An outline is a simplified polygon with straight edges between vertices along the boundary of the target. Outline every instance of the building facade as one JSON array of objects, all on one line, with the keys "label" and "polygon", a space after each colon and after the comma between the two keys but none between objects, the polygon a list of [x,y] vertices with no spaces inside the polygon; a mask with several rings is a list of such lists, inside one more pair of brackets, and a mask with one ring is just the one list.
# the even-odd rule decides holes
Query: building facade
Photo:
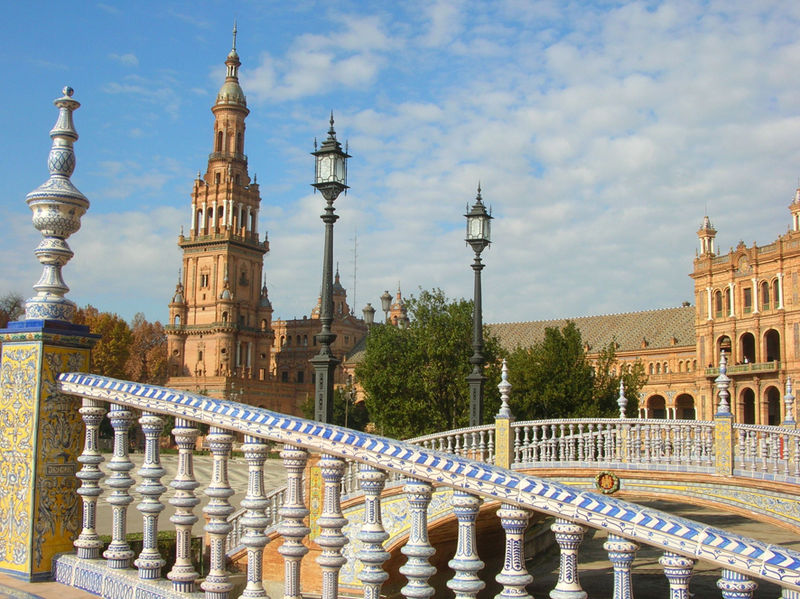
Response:
[{"label": "building facade", "polygon": [[[267,237],[259,234],[258,221],[261,199],[257,182],[249,177],[245,143],[245,120],[249,113],[245,96],[238,80],[239,61],[235,29],[233,47],[226,59],[226,77],[211,110],[214,116],[212,148],[204,175],[199,173],[193,184],[191,196],[191,219],[188,236],[181,232],[178,243],[183,253],[181,273],[169,309],[167,332],[170,387],[206,393],[212,396],[232,399],[292,414],[299,414],[303,403],[313,392],[314,376],[309,360],[317,352],[315,335],[320,332],[319,307],[304,319],[272,321],[273,311],[264,279],[263,259],[269,248]],[[336,355],[342,355],[364,335],[367,326],[351,314],[337,271],[334,289],[334,321],[331,328],[338,337],[332,348]],[[340,370],[334,380],[343,379]]]}]

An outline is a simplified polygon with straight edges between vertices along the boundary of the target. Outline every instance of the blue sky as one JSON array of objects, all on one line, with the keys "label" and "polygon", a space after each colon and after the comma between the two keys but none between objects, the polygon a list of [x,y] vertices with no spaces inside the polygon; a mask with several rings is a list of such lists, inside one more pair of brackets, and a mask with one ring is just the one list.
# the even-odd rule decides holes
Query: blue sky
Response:
[{"label": "blue sky", "polygon": [[[541,2],[512,0],[493,2],[80,2],[68,8],[48,2],[9,3],[0,26],[0,67],[5,85],[0,116],[5,148],[0,173],[3,182],[0,289],[30,295],[41,270],[32,253],[38,239],[24,196],[47,179],[48,133],[57,116],[52,101],[68,83],[83,106],[75,113],[77,168],[72,182],[92,201],[82,229],[68,240],[76,255],[63,271],[73,301],[130,316],[141,310],[150,320],[164,320],[181,261],[176,242],[181,225],[188,227],[191,185],[212,147],[212,104],[223,79],[233,20],[238,18],[242,84],[250,107],[245,151],[263,193],[259,230],[268,232],[272,249],[265,261],[266,280],[277,318],[301,317],[315,305],[321,279],[322,198],[311,193],[313,139],[325,135],[329,110],[334,109],[339,139],[350,141],[350,193],[336,202],[335,259],[358,314],[368,300],[376,307],[383,290],[441,287],[451,298],[472,296],[471,252],[464,244],[464,207],[473,201],[478,180],[494,215],[492,247],[484,253],[484,313],[486,322],[518,321],[671,307],[694,298],[690,273],[702,216],[709,213],[724,251],[740,241],[768,244],[786,229],[800,167],[800,4],[787,2]],[[353,301],[354,241],[357,237],[357,289]]]}]

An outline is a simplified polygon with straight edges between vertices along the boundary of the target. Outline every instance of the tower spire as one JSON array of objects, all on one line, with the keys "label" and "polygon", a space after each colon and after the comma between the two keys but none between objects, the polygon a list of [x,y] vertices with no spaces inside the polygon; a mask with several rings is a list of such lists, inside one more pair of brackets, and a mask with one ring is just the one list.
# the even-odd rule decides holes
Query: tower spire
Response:
[{"label": "tower spire", "polygon": [[233,36],[232,41],[232,52],[236,53],[236,49],[237,29],[237,22],[235,19],[234,22],[232,33]]}]

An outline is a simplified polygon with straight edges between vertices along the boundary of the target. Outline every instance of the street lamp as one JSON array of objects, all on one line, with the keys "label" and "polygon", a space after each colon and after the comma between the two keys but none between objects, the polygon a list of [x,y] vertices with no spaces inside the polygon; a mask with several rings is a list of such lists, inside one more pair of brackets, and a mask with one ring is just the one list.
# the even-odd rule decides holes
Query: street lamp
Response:
[{"label": "street lamp", "polygon": [[469,426],[478,426],[482,424],[483,410],[483,388],[486,377],[482,373],[485,360],[483,353],[481,286],[481,271],[484,266],[481,261],[480,254],[491,242],[490,227],[491,216],[487,211],[482,201],[481,188],[479,183],[475,203],[465,216],[467,220],[466,241],[472,248],[475,254],[472,266],[474,273],[473,343],[472,344],[474,352],[469,361],[473,366],[472,372],[466,377],[469,385],[470,416],[469,421]]},{"label": "street lamp", "polygon": [[328,136],[318,149],[315,142],[315,180],[312,186],[321,193],[326,202],[325,212],[320,216],[325,225],[321,307],[320,318],[322,328],[316,339],[320,347],[319,353],[310,360],[315,370],[315,420],[322,422],[333,422],[333,381],[334,369],[341,362],[332,355],[330,346],[337,337],[331,330],[333,308],[332,299],[333,243],[333,226],[338,217],[334,212],[333,202],[347,187],[347,160],[350,156],[344,151],[336,138],[333,115],[331,112]]},{"label": "street lamp", "polygon": [[363,317],[365,325],[369,328],[374,324],[375,308],[371,306],[371,303],[367,303],[365,307],[362,309]]},{"label": "street lamp", "polygon": [[391,306],[392,295],[386,289],[384,293],[380,296],[382,309],[385,314],[385,323],[389,323],[389,316],[388,316]]}]

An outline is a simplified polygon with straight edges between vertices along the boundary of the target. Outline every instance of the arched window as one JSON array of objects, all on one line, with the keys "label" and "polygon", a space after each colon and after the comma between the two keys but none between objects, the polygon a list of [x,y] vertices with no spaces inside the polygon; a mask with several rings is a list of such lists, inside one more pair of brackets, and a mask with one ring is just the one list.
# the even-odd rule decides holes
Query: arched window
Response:
[{"label": "arched window", "polygon": [[721,317],[723,314],[723,310],[722,295],[721,291],[717,290],[714,295],[715,303],[715,313],[716,317]]},{"label": "arched window", "polygon": [[724,298],[725,317],[731,314],[731,304],[732,306],[731,297],[731,291],[730,287],[725,289]]},{"label": "arched window", "polygon": [[235,151],[239,153],[243,153],[243,137],[241,132],[236,133],[236,149]]},{"label": "arched window", "polygon": [[779,305],[779,283],[778,279],[774,279],[772,283],[772,304],[774,309],[777,309]]},{"label": "arched window", "polygon": [[650,375],[654,374],[654,365],[653,363],[649,363],[649,369],[648,367],[649,373]]},{"label": "arched window", "polygon": [[751,363],[756,362],[755,342],[755,338],[752,333],[746,332],[740,338],[740,351],[741,361]]},{"label": "arched window", "polygon": [[175,315],[174,320],[174,325],[176,326],[180,326],[180,317],[179,315]]},{"label": "arched window", "polygon": [[223,311],[222,316],[222,320],[223,324],[227,324],[228,320],[228,313],[227,311]]},{"label": "arched window", "polygon": [[663,367],[663,371],[666,375],[667,374],[669,373],[669,366],[667,362],[664,362]]},{"label": "arched window", "polygon": [[203,224],[203,213],[202,209],[198,209],[196,213],[194,230],[198,231],[200,229]]},{"label": "arched window", "polygon": [[780,335],[776,329],[770,329],[765,333],[764,338],[765,354],[767,362],[776,361],[781,361]]},{"label": "arched window", "polygon": [[215,151],[218,152],[222,152],[223,142],[223,133],[222,131],[218,131]]},{"label": "arched window", "polygon": [[261,331],[266,331],[267,329],[267,323],[266,319],[262,319],[260,325]]},{"label": "arched window", "polygon": [[656,375],[661,374],[661,363],[657,363],[656,366]]},{"label": "arched window", "polygon": [[762,310],[769,310],[770,300],[770,288],[768,283],[765,281],[761,283],[761,294]]}]

